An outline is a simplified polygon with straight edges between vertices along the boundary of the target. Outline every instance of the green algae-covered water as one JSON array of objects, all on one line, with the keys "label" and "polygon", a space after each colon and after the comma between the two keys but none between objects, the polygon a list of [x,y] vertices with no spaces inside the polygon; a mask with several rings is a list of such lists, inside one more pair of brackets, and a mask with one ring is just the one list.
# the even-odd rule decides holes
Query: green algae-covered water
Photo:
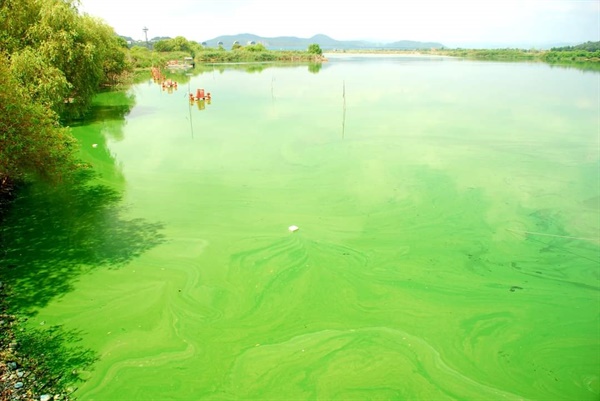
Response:
[{"label": "green algae-covered water", "polygon": [[[72,130],[82,144],[82,157],[99,172],[95,188],[81,188],[77,199],[50,207],[33,196],[23,203],[21,216],[43,232],[27,250],[28,266],[44,272],[41,280],[33,272],[19,280],[36,295],[22,301],[33,310],[32,325],[60,325],[81,335],[80,345],[97,355],[75,393],[82,400],[593,400],[600,398],[600,238],[599,74],[538,64],[473,62],[442,58],[333,56],[320,70],[305,66],[216,66],[190,77],[180,76],[179,88],[170,94],[149,80],[123,92],[98,95],[93,118]],[[211,91],[212,101],[201,105],[188,103],[188,88]],[[54,226],[35,217],[52,219]]]}]

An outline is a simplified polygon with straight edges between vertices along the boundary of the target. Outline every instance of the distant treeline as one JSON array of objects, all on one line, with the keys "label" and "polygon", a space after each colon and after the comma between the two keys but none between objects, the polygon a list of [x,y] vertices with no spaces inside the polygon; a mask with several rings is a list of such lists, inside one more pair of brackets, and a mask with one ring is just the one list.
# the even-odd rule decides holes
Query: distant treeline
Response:
[{"label": "distant treeline", "polygon": [[432,54],[460,57],[474,59],[491,60],[514,61],[541,61],[551,63],[569,62],[568,63],[578,62],[595,63],[600,62],[600,42],[588,42],[580,45],[557,48],[546,50],[504,49],[436,49],[424,52]]},{"label": "distant treeline", "polygon": [[559,66],[577,68],[583,70],[587,70],[600,71],[600,50],[596,49],[600,46],[600,42],[588,42],[580,45],[556,48],[550,50],[524,49],[461,49],[463,48],[451,49],[446,48],[440,49],[406,50],[383,50],[379,49],[365,50],[351,50],[347,52],[356,53],[387,54],[418,54],[444,56],[456,57],[475,60],[504,61],[516,62],[520,61],[543,62],[550,64]]},{"label": "distant treeline", "polygon": [[560,52],[567,51],[575,51],[582,50],[591,52],[595,52],[600,50],[600,41],[596,42],[593,42],[589,41],[575,46],[553,47],[550,51],[556,51]]}]

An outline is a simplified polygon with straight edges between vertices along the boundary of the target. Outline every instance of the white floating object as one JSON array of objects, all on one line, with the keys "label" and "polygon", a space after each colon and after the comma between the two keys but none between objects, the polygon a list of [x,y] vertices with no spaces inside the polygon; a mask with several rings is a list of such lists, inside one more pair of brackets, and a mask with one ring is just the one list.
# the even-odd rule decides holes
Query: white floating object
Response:
[{"label": "white floating object", "polygon": [[95,148],[99,145],[97,144],[93,144],[92,147]]},{"label": "white floating object", "polygon": [[290,225],[292,226],[289,226],[288,230],[291,232],[295,232],[299,230],[299,227],[295,225]]}]

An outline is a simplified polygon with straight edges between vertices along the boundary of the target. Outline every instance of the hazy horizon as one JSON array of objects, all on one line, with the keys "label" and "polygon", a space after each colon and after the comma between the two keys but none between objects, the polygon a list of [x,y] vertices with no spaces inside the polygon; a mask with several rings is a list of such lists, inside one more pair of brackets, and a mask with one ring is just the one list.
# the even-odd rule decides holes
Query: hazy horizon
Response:
[{"label": "hazy horizon", "polygon": [[171,0],[166,7],[149,7],[147,3],[137,0],[126,2],[111,0],[81,0],[79,11],[102,19],[114,28],[116,33],[137,40],[145,40],[144,27],[148,28],[148,38],[182,36],[189,40],[201,42],[220,36],[249,33],[264,37],[292,36],[302,38],[310,38],[320,33],[337,40],[361,40],[384,43],[406,40],[425,42],[438,42],[449,47],[476,47],[481,44],[490,47],[541,47],[551,45],[580,43],[600,40],[600,2],[593,0],[516,0],[477,2],[459,0],[451,3],[439,0],[430,0],[397,4],[383,0],[373,0],[366,4],[345,4],[341,8],[338,2],[307,0],[300,2],[275,2],[271,0],[237,0],[215,1]]},{"label": "hazy horizon", "polygon": [[[521,48],[525,49],[532,48],[547,48],[559,46],[571,46],[595,40],[570,41],[537,43],[513,43],[491,42],[446,42],[434,40],[428,41],[420,41],[407,38],[388,40],[380,40],[364,38],[345,39],[341,40],[324,33],[317,33],[313,35],[305,37],[284,34],[277,36],[263,36],[250,32],[242,32],[233,34],[229,33],[220,34],[213,37],[200,40],[189,38],[185,39],[196,41],[200,43],[222,37],[229,36],[234,37],[244,35],[253,35],[267,39],[275,39],[283,37],[292,37],[300,39],[309,39],[317,36],[324,35],[334,40],[347,41],[363,41],[378,44],[385,44],[404,41],[427,42],[432,42],[439,43],[449,48],[487,48],[491,49],[500,48]],[[156,35],[148,35],[148,40],[152,40],[157,38],[168,37],[172,38],[176,36],[162,35],[158,34]],[[115,32],[119,35],[139,41],[143,41],[146,39],[135,38]]]}]

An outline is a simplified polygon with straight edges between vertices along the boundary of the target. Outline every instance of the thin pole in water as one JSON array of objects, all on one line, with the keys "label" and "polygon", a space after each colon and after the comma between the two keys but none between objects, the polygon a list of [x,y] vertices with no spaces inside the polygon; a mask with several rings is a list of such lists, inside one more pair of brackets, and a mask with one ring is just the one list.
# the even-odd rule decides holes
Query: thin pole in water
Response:
[{"label": "thin pole in water", "polygon": [[275,80],[274,76],[272,76],[271,85],[271,89],[272,101],[274,101],[274,80]]},{"label": "thin pole in water", "polygon": [[188,93],[186,96],[187,99],[188,97],[188,105],[189,119],[190,123],[191,135],[192,139],[194,138],[193,125],[192,120],[191,107],[192,107],[191,103],[189,99],[189,94],[191,94],[190,87],[191,75],[189,74],[185,74],[189,76],[188,85]]},{"label": "thin pole in water", "polygon": [[345,79],[343,82],[343,111],[342,130],[342,139],[344,139],[345,133],[345,127],[346,109],[346,105],[345,86]]}]

